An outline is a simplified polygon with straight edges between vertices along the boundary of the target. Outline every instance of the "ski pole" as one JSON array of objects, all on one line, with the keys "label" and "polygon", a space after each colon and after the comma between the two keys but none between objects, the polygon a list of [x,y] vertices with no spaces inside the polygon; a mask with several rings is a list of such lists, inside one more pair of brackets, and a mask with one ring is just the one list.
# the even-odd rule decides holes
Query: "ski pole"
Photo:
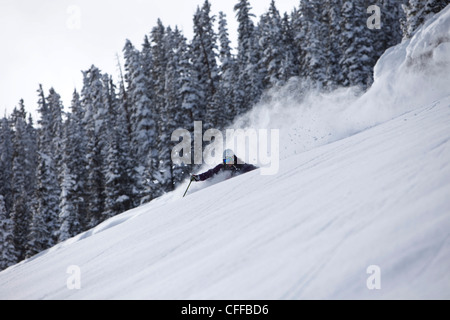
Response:
[{"label": "ski pole", "polygon": [[192,178],[183,196],[183,199],[185,197],[192,182]]}]

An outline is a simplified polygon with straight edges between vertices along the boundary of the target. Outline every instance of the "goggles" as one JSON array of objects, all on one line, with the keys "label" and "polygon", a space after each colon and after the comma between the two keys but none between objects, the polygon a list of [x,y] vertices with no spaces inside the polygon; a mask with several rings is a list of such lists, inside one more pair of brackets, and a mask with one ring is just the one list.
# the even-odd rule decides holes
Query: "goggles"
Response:
[{"label": "goggles", "polygon": [[223,163],[226,164],[234,164],[234,156],[230,156],[232,157],[227,157],[223,159]]}]

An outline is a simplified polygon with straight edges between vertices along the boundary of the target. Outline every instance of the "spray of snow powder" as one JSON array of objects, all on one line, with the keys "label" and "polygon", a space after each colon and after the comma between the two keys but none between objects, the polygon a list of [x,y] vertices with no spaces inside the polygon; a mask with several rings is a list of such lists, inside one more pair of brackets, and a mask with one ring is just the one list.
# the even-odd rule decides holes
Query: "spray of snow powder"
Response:
[{"label": "spray of snow powder", "polygon": [[405,40],[400,44],[387,50],[374,68],[374,83],[365,93],[357,88],[339,88],[330,92],[322,92],[315,85],[298,78],[291,79],[285,86],[270,90],[258,105],[237,120],[231,127],[246,129],[253,128],[280,129],[280,158],[284,159],[298,153],[304,152],[325,144],[348,137],[359,132],[450,95],[450,7],[428,21],[411,39]]},{"label": "spray of snow powder", "polygon": [[[447,8],[428,21],[411,39],[406,39],[400,44],[387,50],[379,60],[374,69],[374,84],[365,92],[355,87],[341,88],[326,92],[321,90],[313,83],[297,78],[290,79],[284,86],[272,89],[265,93],[263,99],[248,112],[237,119],[229,128],[235,130],[240,129],[244,131],[265,129],[269,132],[274,129],[279,131],[279,155],[280,160],[347,137],[416,109],[450,95],[450,8]],[[258,154],[258,150],[248,150],[259,146],[246,144],[246,155],[238,154],[244,161],[262,165],[253,159],[249,158],[247,154]],[[200,189],[223,180],[223,177],[217,177],[218,181],[211,181],[193,188]],[[200,170],[207,170],[210,166],[204,165]],[[180,186],[180,190],[186,188],[187,183]],[[271,145],[265,148],[270,153]]]}]

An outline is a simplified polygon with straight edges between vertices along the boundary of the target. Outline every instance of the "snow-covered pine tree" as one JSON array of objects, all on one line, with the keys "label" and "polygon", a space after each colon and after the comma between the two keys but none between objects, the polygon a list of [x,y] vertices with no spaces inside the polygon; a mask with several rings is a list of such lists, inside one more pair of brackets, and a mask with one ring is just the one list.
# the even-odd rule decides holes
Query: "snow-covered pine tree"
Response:
[{"label": "snow-covered pine tree", "polygon": [[15,248],[14,250],[13,235],[13,225],[10,219],[6,210],[3,194],[0,194],[0,271],[3,270],[17,262]]},{"label": "snow-covered pine tree", "polygon": [[408,3],[403,5],[403,9],[406,15],[406,17],[402,22],[403,37],[408,38],[412,37],[415,31],[429,18],[443,9],[449,4],[448,0],[409,0]]},{"label": "snow-covered pine tree", "polygon": [[105,186],[105,210],[102,215],[106,219],[126,211],[132,208],[133,200],[133,189],[132,171],[131,167],[132,163],[127,134],[126,121],[125,116],[120,108],[122,106],[117,99],[115,91],[115,87],[112,80],[108,75],[103,75],[103,83],[105,84],[103,96],[104,103],[108,109],[106,119],[108,134],[105,149],[105,164],[104,168]]},{"label": "snow-covered pine tree", "polygon": [[107,131],[105,127],[105,119],[107,110],[103,103],[103,89],[102,76],[100,71],[96,66],[92,66],[89,70],[83,72],[83,87],[81,93],[81,101],[85,112],[83,120],[86,136],[86,147],[87,175],[85,189],[87,196],[87,211],[86,215],[87,223],[87,228],[91,228],[102,222],[102,214],[104,211],[105,188],[104,167],[104,153]]},{"label": "snow-covered pine tree", "polygon": [[[157,115],[161,115],[161,111],[163,111],[165,103],[165,97],[164,93],[165,89],[165,77],[167,65],[167,57],[166,34],[166,29],[160,19],[158,19],[157,24],[151,31],[151,45],[152,64],[151,73],[152,75],[154,100],[153,102],[155,106],[155,111]],[[156,125],[158,126],[162,119],[156,118]],[[160,128],[158,128],[159,132],[160,132]]]},{"label": "snow-covered pine tree", "polygon": [[170,152],[168,157],[166,151],[169,146],[171,132],[169,132],[168,121],[168,113],[166,101],[167,97],[165,93],[166,85],[166,78],[168,63],[169,51],[172,49],[167,46],[170,44],[170,36],[167,35],[170,29],[166,29],[158,18],[157,26],[153,28],[151,33],[153,65],[152,72],[152,77],[155,97],[154,101],[155,109],[155,117],[157,137],[155,147],[152,152],[151,157],[146,159],[146,167],[150,169],[151,178],[146,180],[149,189],[152,194],[150,198],[147,197],[145,201],[148,201],[155,197],[159,196],[164,192],[174,189],[171,182],[172,178],[170,160]]},{"label": "snow-covered pine tree", "polygon": [[234,98],[234,93],[233,88],[235,80],[235,75],[238,74],[235,70],[236,66],[236,62],[234,57],[231,52],[230,42],[226,17],[226,16],[223,12],[219,12],[218,26],[219,56],[219,79],[216,92],[213,98],[212,105],[210,109],[210,115],[217,124],[217,128],[222,128],[231,123],[235,116],[236,112],[233,104]]},{"label": "snow-covered pine tree", "polygon": [[[114,124],[114,135],[118,145],[119,158],[118,161],[121,168],[122,180],[124,184],[122,187],[121,193],[125,196],[129,196],[131,202],[127,203],[124,203],[124,206],[128,206],[127,210],[136,206],[136,199],[138,194],[135,188],[136,182],[136,161],[132,155],[131,138],[128,132],[128,126],[129,126],[127,110],[121,99],[122,94],[121,94],[119,89],[119,96],[112,95],[112,101],[111,105],[112,109],[110,113],[110,122]],[[112,80],[110,80],[111,95],[116,90]]]},{"label": "snow-covered pine tree", "polygon": [[154,160],[149,158],[147,163],[151,171],[151,177],[148,186],[149,189],[154,189],[152,196],[154,197],[161,194],[161,192],[167,192],[173,190],[174,186],[173,176],[173,167],[171,161],[171,134],[177,127],[176,120],[180,112],[181,98],[178,93],[179,77],[179,54],[178,49],[179,45],[179,41],[184,41],[184,39],[180,39],[180,34],[178,30],[173,31],[171,27],[167,27],[165,31],[163,40],[164,50],[165,71],[164,78],[164,95],[162,100],[162,104],[158,110],[157,127],[159,132],[155,147],[157,153],[156,157],[151,157],[159,159],[156,168]]},{"label": "snow-covered pine tree", "polygon": [[239,26],[238,27],[238,42],[237,65],[236,72],[239,72],[234,85],[235,99],[234,103],[237,113],[241,114],[249,110],[260,98],[263,91],[263,79],[264,75],[260,72],[259,64],[260,58],[260,49],[255,34],[257,30],[251,18],[255,16],[251,12],[251,7],[248,0],[239,0],[234,8]]},{"label": "snow-covered pine tree", "polygon": [[[156,148],[158,127],[157,126],[158,117],[157,98],[155,95],[155,84],[154,61],[153,54],[155,49],[151,45],[149,38],[148,38],[146,34],[142,47],[142,51],[140,54],[140,63],[143,69],[143,74],[147,88],[146,90],[146,94],[151,101],[150,108],[150,112],[147,126],[149,131],[149,152],[147,153],[143,163],[146,163],[149,157],[156,159],[158,157]],[[150,173],[154,168],[150,167],[145,167]]]},{"label": "snow-covered pine tree", "polygon": [[228,24],[226,14],[222,12],[219,12],[218,27],[218,40],[220,45],[219,52],[219,56],[221,76],[222,81],[228,78],[224,74],[228,73],[230,69],[230,65],[234,63],[234,58],[231,51],[231,42],[229,38]]},{"label": "snow-covered pine tree", "polygon": [[57,168],[59,169],[61,166],[62,144],[63,126],[62,116],[63,112],[63,107],[60,95],[56,92],[54,88],[50,88],[48,97],[47,98],[47,103],[49,110],[50,126],[45,129],[49,130],[51,138],[51,152],[47,154],[52,157]]},{"label": "snow-covered pine tree", "polygon": [[430,14],[431,15],[438,13],[448,6],[449,4],[448,0],[428,0],[426,3],[424,13],[426,15]]},{"label": "snow-covered pine tree", "polygon": [[373,67],[376,61],[376,55],[371,37],[370,30],[367,26],[367,12],[366,1],[362,0],[355,1],[343,1],[342,12],[340,44],[342,51],[342,56],[339,63],[341,68],[344,86],[352,86],[357,85],[366,88],[373,82]]},{"label": "snow-covered pine tree", "polygon": [[168,144],[161,155],[160,159],[165,158],[171,167],[172,186],[174,187],[186,178],[191,170],[190,166],[186,164],[175,164],[171,162],[171,152],[175,142],[170,141],[171,138],[170,133],[179,128],[188,128],[192,126],[192,120],[186,112],[182,109],[183,99],[180,89],[183,85],[183,81],[182,62],[187,50],[187,45],[186,40],[178,28],[172,31],[170,27],[166,29],[167,37],[166,43],[168,47],[168,61],[166,73],[166,107],[165,107],[167,123],[166,129],[170,134],[166,137],[169,139],[166,143]]},{"label": "snow-covered pine tree", "polygon": [[298,71],[297,60],[295,54],[294,35],[292,23],[290,16],[285,12],[282,21],[282,27],[281,34],[282,42],[284,50],[280,68],[278,72],[280,77],[279,81],[279,85],[284,85],[291,77],[298,76]]},{"label": "snow-covered pine tree", "polygon": [[126,62],[125,66],[127,83],[127,101],[130,111],[130,123],[132,139],[132,149],[141,148],[135,152],[137,167],[135,171],[136,191],[139,195],[136,204],[147,202],[161,194],[162,185],[167,181],[166,176],[170,170],[166,160],[161,159],[164,155],[160,148],[168,148],[167,137],[171,138],[166,129],[168,118],[168,100],[178,99],[171,94],[167,69],[168,65],[168,58],[171,53],[169,46],[171,29],[166,29],[159,18],[156,26],[152,29],[150,42],[147,36],[145,37],[142,52],[138,52],[132,45],[131,42],[127,42],[124,51]]},{"label": "snow-covered pine tree", "polygon": [[36,143],[35,137],[30,137],[30,131],[27,127],[25,109],[21,100],[20,109],[13,110],[12,123],[14,132],[13,141],[13,146],[14,150],[12,162],[12,177],[11,181],[12,201],[12,207],[10,213],[10,217],[13,224],[13,232],[14,244],[17,255],[17,261],[21,261],[26,257],[27,243],[27,237],[29,233],[29,226],[31,219],[34,200],[34,183],[35,168],[31,167],[34,162],[29,160],[37,156],[31,152],[36,147],[31,145]]},{"label": "snow-covered pine tree", "polygon": [[[15,251],[17,255],[17,261],[20,261],[26,258],[27,243],[27,239],[29,232],[29,226],[31,219],[32,214],[31,210],[27,204],[31,201],[22,187],[22,189],[15,186],[14,191],[13,206],[10,215],[13,226],[13,239]],[[18,174],[15,174],[13,180],[13,181],[17,181]]]},{"label": "snow-covered pine tree", "polygon": [[14,149],[13,148],[13,137],[14,133],[10,127],[10,122],[5,115],[0,121],[0,186],[0,194],[4,195],[5,209],[9,212],[11,211],[13,199],[12,186],[13,169],[12,171]]},{"label": "snow-covered pine tree", "polygon": [[152,46],[149,38],[146,34],[144,37],[144,41],[142,45],[141,58],[140,56],[142,67],[144,70],[144,74],[146,78],[148,87],[147,90],[147,95],[148,93],[150,99],[154,101],[154,97],[153,93],[154,89],[153,70],[153,51]]},{"label": "snow-covered pine tree", "polygon": [[197,111],[202,104],[202,100],[203,98],[199,83],[191,64],[192,54],[192,50],[189,49],[186,42],[180,42],[179,44],[184,47],[180,49],[179,74],[179,88],[178,92],[181,99],[181,107],[180,114],[184,117],[180,124],[180,128],[186,129],[192,133],[194,129],[194,121],[201,119]]},{"label": "snow-covered pine tree", "polygon": [[85,153],[86,151],[86,144],[83,124],[82,121],[84,114],[82,109],[79,94],[75,89],[73,96],[71,107],[71,112],[67,114],[67,119],[64,126],[63,142],[62,165],[60,181],[61,181],[61,186],[59,224],[59,241],[63,241],[75,235],[84,230],[86,214],[86,201],[87,197],[85,191],[86,177],[87,177]]},{"label": "snow-covered pine tree", "polygon": [[[160,78],[154,80],[157,75],[154,69],[155,60],[153,60],[155,51],[160,57],[163,53],[155,48],[151,47],[147,37],[144,40],[142,53],[136,50],[129,40],[124,49],[124,53],[126,61],[125,65],[127,84],[128,100],[130,104],[131,143],[136,165],[135,175],[136,189],[139,195],[137,200],[139,204],[146,199],[145,202],[152,198],[151,195],[155,190],[153,175],[157,172],[159,161],[159,153],[157,152],[158,130],[159,122],[161,118],[166,118],[162,114],[165,94],[165,90],[159,86],[165,86],[164,80]],[[155,30],[154,31],[163,45],[164,40],[159,38],[159,33]],[[162,96],[155,94],[156,89]],[[157,82],[158,88],[155,87]]]},{"label": "snow-covered pine tree", "polygon": [[141,60],[141,55],[134,47],[131,42],[127,40],[124,50],[126,77],[128,88],[128,98],[130,102],[130,121],[131,125],[133,153],[134,153],[138,164],[142,165],[151,151],[156,138],[156,127],[154,105],[152,98],[149,94],[149,79],[145,72],[144,66]]},{"label": "snow-covered pine tree", "polygon": [[[144,190],[144,185],[149,174],[146,168],[146,160],[155,143],[155,139],[150,136],[155,128],[149,125],[149,121],[153,121],[151,111],[154,106],[149,96],[151,91],[150,86],[150,76],[152,60],[151,48],[147,37],[145,37],[142,56],[130,41],[127,40],[123,50],[125,62],[125,79],[127,86],[126,90],[121,86],[119,99],[127,117],[130,143],[130,151],[133,155],[133,160],[135,168],[133,172],[135,183],[136,205],[140,205],[140,198],[145,197]],[[147,59],[144,65],[143,59]]]},{"label": "snow-covered pine tree", "polygon": [[52,88],[49,90],[49,94],[46,99],[41,85],[38,90],[39,96],[39,107],[40,119],[38,122],[41,126],[39,130],[39,137],[36,178],[36,202],[33,207],[33,212],[30,230],[30,234],[28,238],[27,257],[33,255],[53,245],[57,242],[59,226],[59,197],[61,193],[59,178],[60,176],[59,171],[61,163],[62,147],[62,105],[59,94]]},{"label": "snow-covered pine tree", "polygon": [[74,175],[70,170],[67,163],[63,162],[62,169],[61,195],[59,201],[60,210],[59,215],[59,220],[58,243],[72,237],[81,232],[82,228],[79,219],[79,211],[77,206],[76,189],[77,182]]},{"label": "snow-covered pine tree", "polygon": [[199,115],[196,110],[199,110],[202,103],[202,99],[203,97],[197,77],[196,77],[191,64],[192,51],[188,49],[182,51],[181,59],[179,64],[180,76],[180,82],[179,93],[181,97],[182,101],[182,110],[187,116],[186,129],[192,132],[194,128],[194,121],[200,119]]},{"label": "snow-covered pine tree", "polygon": [[38,164],[37,158],[38,156],[38,130],[35,128],[31,113],[29,114],[27,123],[26,128],[27,136],[26,134],[27,140],[27,166],[26,173],[29,178],[28,182],[29,182],[28,192],[30,197],[34,197],[36,182],[36,171]]},{"label": "snow-covered pine tree", "polygon": [[132,129],[130,112],[131,108],[131,103],[130,99],[129,94],[125,87],[125,84],[122,80],[119,85],[117,113],[118,115],[117,121],[121,131],[124,130],[121,134],[125,140],[123,143],[126,144],[125,148],[129,153],[129,163],[127,163],[127,168],[129,168],[129,173],[130,179],[134,182],[131,189],[132,199],[132,207],[139,206],[140,202],[140,195],[142,192],[141,183],[141,175],[138,169],[139,169],[138,161],[133,153],[132,140],[133,133]]},{"label": "snow-covered pine tree", "polygon": [[255,27],[250,17],[254,17],[254,14],[250,13],[251,9],[252,9],[248,0],[239,0],[239,2],[235,5],[234,10],[236,13],[236,17],[239,24],[238,29],[238,53],[237,57],[239,65],[244,65],[248,58],[249,53],[252,49],[253,43],[252,39]]},{"label": "snow-covered pine tree", "polygon": [[318,1],[314,0],[315,1],[301,1],[299,9],[299,14],[298,19],[301,19],[301,29],[296,32],[299,32],[297,39],[301,41],[302,49],[300,71],[300,76],[304,78],[312,81],[320,86],[326,86],[327,61],[326,44],[329,40],[328,34],[326,32],[327,27],[328,27],[323,19],[322,9]]},{"label": "snow-covered pine tree", "polygon": [[[11,116],[13,125],[15,127],[20,126],[24,130],[22,138],[23,140],[22,146],[25,153],[25,165],[22,169],[26,178],[27,183],[25,187],[27,193],[30,198],[33,198],[34,194],[35,182],[35,176],[37,165],[37,153],[38,143],[37,130],[34,128],[32,116],[30,114],[28,118],[28,123],[26,120],[26,115],[24,101],[20,100],[19,104],[19,108],[15,108]],[[20,118],[20,125],[18,122]]]},{"label": "snow-covered pine tree", "polygon": [[401,42],[402,38],[402,28],[401,21],[405,20],[405,14],[402,8],[402,1],[394,0],[379,0],[380,9],[382,14],[381,19],[381,30],[372,30],[372,33],[378,34],[375,44],[374,44],[377,56],[377,60],[383,54],[386,49],[396,45]]},{"label": "snow-covered pine tree", "polygon": [[304,43],[305,33],[303,30],[303,25],[302,14],[299,8],[294,8],[290,15],[290,19],[291,21],[290,25],[292,32],[292,48],[294,55],[295,59],[296,73],[299,77],[302,71],[301,66],[304,60]]},{"label": "snow-covered pine tree", "polygon": [[190,46],[191,51],[193,76],[197,78],[199,89],[203,95],[202,103],[199,107],[198,113],[196,121],[203,121],[205,127],[216,127],[215,116],[218,110],[216,110],[217,105],[211,103],[214,95],[217,89],[219,72],[218,71],[216,49],[217,36],[213,28],[213,24],[215,20],[215,16],[211,16],[211,4],[206,0],[201,8],[198,7],[193,19],[194,29],[194,36]]},{"label": "snow-covered pine tree", "polygon": [[264,76],[263,85],[265,89],[275,86],[279,84],[281,65],[284,53],[282,34],[282,20],[274,0],[272,0],[268,12],[261,16],[258,26],[258,33],[259,37],[258,42],[261,49],[260,69]]},{"label": "snow-covered pine tree", "polygon": [[324,41],[323,45],[325,49],[325,67],[326,71],[325,80],[325,86],[330,90],[341,84],[343,80],[339,63],[342,55],[342,49],[339,44],[339,38],[341,34],[341,14],[342,0],[327,0],[323,3],[321,12],[322,30],[324,37],[323,41]]},{"label": "snow-covered pine tree", "polygon": [[56,244],[57,242],[59,227],[59,199],[60,193],[58,181],[54,168],[55,168],[54,160],[43,152],[39,152],[38,161],[36,195],[36,202],[33,208],[28,237],[26,257],[30,257]]},{"label": "snow-covered pine tree", "polygon": [[165,116],[168,120],[170,124],[168,129],[171,130],[192,126],[192,119],[184,112],[180,111],[183,99],[180,90],[183,74],[182,63],[188,49],[186,37],[185,38],[177,27],[173,31],[169,26],[166,31],[167,58],[167,62],[165,86],[165,106],[164,110],[168,113]]},{"label": "snow-covered pine tree", "polygon": [[151,50],[153,64],[152,65],[151,71],[153,83],[153,90],[155,98],[155,112],[157,113],[156,122],[157,129],[158,134],[162,132],[162,130],[159,126],[165,121],[165,87],[168,52],[167,44],[166,29],[161,20],[158,19],[157,24],[151,31],[151,41],[152,45]]}]

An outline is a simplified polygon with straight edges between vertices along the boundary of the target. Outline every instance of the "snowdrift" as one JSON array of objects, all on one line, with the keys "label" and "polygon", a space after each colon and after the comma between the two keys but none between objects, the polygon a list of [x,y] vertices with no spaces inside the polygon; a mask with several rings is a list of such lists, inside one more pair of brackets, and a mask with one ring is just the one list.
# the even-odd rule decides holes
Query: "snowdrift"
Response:
[{"label": "snowdrift", "polygon": [[[0,299],[337,299],[450,299],[450,144],[450,7],[428,22],[413,38],[387,51],[377,64],[375,83],[367,93],[357,98],[355,89],[341,89],[329,94],[308,93],[300,100],[288,92],[295,80],[273,95],[271,100],[258,106],[237,123],[263,128],[280,128],[282,148],[280,171],[276,176],[262,176],[258,170],[220,183],[198,184],[186,198],[181,198],[186,186],[149,204],[114,217],[95,228],[7,269],[0,273]],[[71,286],[73,265],[78,272],[79,288]]]}]

